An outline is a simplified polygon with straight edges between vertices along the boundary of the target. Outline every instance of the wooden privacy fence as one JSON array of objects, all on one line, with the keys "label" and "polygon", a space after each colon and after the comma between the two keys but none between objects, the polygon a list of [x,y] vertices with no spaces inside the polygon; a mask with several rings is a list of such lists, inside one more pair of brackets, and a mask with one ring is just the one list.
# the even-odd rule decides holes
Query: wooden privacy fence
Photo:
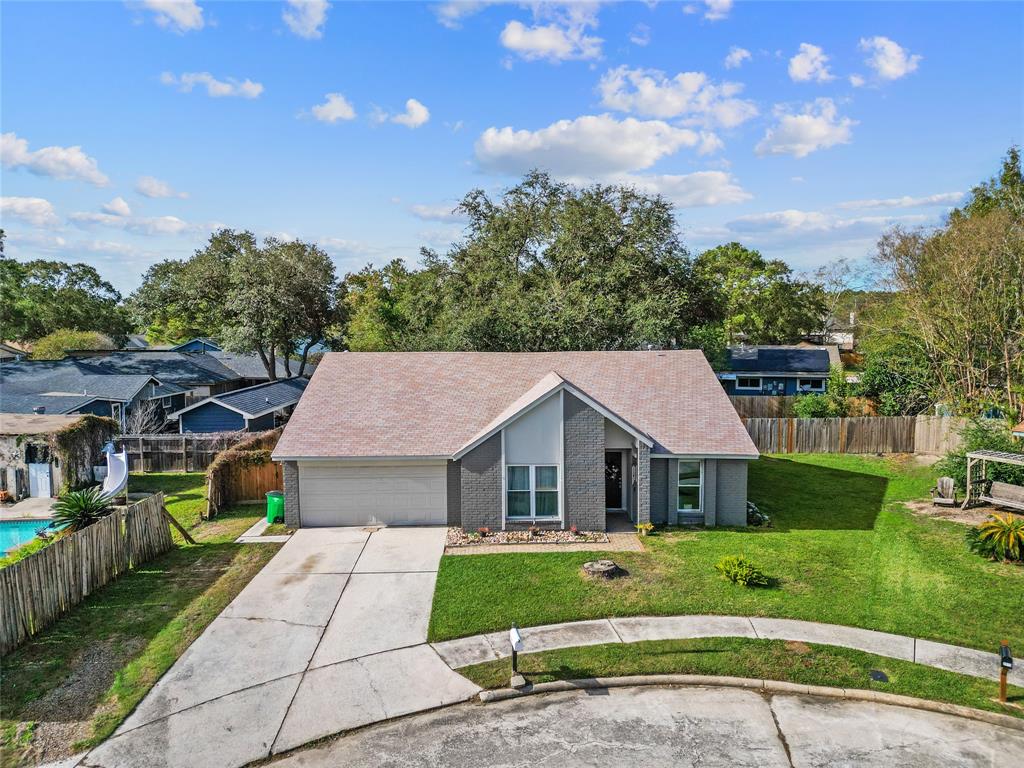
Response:
[{"label": "wooden privacy fence", "polygon": [[283,430],[278,429],[256,434],[230,447],[218,455],[207,471],[207,508],[204,517],[208,519],[213,517],[225,506],[231,503],[250,501],[262,501],[267,491],[283,489],[283,471],[281,465],[271,460],[271,454]]},{"label": "wooden privacy fence", "polygon": [[742,418],[784,418],[794,416],[793,407],[795,396],[730,395],[730,399],[738,415]]},{"label": "wooden privacy fence", "polygon": [[185,434],[136,434],[119,436],[114,441],[118,450],[125,450],[128,454],[129,472],[198,472],[206,470],[218,453],[239,440],[240,435],[236,432],[223,433]]},{"label": "wooden privacy fence", "polygon": [[162,493],[158,493],[126,508],[117,509],[110,515],[80,531],[61,538],[26,558],[0,570],[0,655],[4,655],[51,624],[88,596],[126,572],[169,550],[173,546]]},{"label": "wooden privacy fence", "polygon": [[963,420],[948,417],[912,416],[895,417],[863,417],[802,419],[792,418],[750,418],[744,420],[746,428],[759,451],[766,453],[847,453],[862,454],[885,453],[917,453],[940,454],[960,444],[958,431]]}]

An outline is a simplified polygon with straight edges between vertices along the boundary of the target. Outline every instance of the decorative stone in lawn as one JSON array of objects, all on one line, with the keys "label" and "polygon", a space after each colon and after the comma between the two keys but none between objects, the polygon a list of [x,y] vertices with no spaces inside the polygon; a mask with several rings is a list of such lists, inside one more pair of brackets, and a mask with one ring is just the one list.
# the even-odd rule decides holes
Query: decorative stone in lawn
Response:
[{"label": "decorative stone in lawn", "polygon": [[593,561],[589,561],[583,564],[582,569],[585,574],[594,578],[611,579],[624,575],[627,573],[613,561],[608,559]]}]

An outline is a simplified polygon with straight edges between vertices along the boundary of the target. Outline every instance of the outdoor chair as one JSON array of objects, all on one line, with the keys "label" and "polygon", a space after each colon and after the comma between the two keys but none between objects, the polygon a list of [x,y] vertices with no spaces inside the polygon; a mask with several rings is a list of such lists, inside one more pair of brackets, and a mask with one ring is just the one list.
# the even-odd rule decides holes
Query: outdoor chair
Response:
[{"label": "outdoor chair", "polygon": [[932,501],[934,506],[947,506],[951,507],[957,505],[955,489],[955,483],[952,477],[939,477],[936,486],[931,489]]}]

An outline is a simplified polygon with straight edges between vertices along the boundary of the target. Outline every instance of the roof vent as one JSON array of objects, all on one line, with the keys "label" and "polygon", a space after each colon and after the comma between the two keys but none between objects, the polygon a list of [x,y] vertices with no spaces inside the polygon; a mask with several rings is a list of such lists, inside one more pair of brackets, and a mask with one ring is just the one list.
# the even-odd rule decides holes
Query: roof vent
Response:
[{"label": "roof vent", "polygon": [[37,405],[32,407],[33,413],[40,415],[45,414],[46,410],[46,405]]},{"label": "roof vent", "polygon": [[265,402],[269,404],[270,402],[269,397],[265,397]]}]

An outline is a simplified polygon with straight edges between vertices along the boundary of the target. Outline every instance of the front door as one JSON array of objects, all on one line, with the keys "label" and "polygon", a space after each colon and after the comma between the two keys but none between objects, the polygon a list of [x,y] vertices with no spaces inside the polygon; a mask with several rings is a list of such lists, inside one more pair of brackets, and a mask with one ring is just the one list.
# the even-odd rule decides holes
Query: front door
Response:
[{"label": "front door", "polygon": [[51,498],[50,466],[49,463],[28,463],[29,477],[29,494],[31,497],[44,498]]},{"label": "front door", "polygon": [[605,454],[606,467],[605,472],[606,509],[624,509],[623,500],[623,453],[618,451],[610,451]]}]

